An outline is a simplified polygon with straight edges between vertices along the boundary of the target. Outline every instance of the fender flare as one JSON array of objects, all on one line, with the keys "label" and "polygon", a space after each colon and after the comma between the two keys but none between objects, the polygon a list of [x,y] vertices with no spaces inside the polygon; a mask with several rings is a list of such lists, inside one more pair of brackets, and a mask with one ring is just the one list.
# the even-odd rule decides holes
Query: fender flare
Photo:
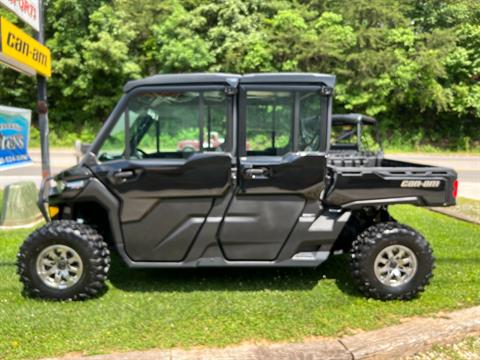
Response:
[{"label": "fender flare", "polygon": [[120,212],[122,204],[120,200],[112,194],[110,190],[101,182],[95,178],[91,178],[88,182],[82,192],[76,196],[75,201],[91,201],[97,203],[104,208],[107,212],[110,229],[113,242],[118,252],[127,265],[133,263],[125,251],[123,234],[120,220]]}]

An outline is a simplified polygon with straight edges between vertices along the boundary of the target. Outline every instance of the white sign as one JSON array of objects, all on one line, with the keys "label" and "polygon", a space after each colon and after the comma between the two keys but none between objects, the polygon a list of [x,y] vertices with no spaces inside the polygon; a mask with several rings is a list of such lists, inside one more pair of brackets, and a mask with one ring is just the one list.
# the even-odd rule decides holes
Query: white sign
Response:
[{"label": "white sign", "polygon": [[2,106],[0,106],[0,170],[31,164],[31,159],[28,153],[28,145],[30,129],[31,114],[31,110],[25,109]]},{"label": "white sign", "polygon": [[0,0],[0,4],[13,12],[18,16],[26,23],[38,32],[40,24],[39,23],[40,13],[39,15],[40,5],[39,6],[40,0]]}]

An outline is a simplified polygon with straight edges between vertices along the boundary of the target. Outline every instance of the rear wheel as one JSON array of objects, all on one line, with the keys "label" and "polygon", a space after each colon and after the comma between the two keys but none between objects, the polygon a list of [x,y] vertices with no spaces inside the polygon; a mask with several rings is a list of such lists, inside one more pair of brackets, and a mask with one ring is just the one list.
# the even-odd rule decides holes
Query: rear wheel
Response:
[{"label": "rear wheel", "polygon": [[384,300],[391,300],[396,299],[407,300],[415,297],[418,293],[422,292],[431,279],[434,266],[434,257],[428,243],[421,234],[409,227],[395,222],[386,222],[371,226],[359,235],[352,245],[350,262],[353,279],[360,291],[366,296]]},{"label": "rear wheel", "polygon": [[104,290],[110,263],[109,251],[102,237],[91,227],[68,220],[57,220],[49,223],[32,233],[23,243],[17,256],[17,269],[26,294],[50,299],[67,300],[74,300],[87,299],[101,294]]}]

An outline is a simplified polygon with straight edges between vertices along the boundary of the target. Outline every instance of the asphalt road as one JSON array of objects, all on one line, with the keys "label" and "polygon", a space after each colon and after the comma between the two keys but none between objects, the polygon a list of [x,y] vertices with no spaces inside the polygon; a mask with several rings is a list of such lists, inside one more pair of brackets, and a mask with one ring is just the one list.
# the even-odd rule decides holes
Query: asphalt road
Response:
[{"label": "asphalt road", "polygon": [[[459,176],[460,183],[459,192],[459,196],[472,198],[480,200],[480,156],[454,155],[435,155],[413,154],[402,154],[388,155],[385,157],[418,163],[452,168],[456,170]],[[39,186],[41,179],[41,169],[40,152],[33,149],[30,153],[34,164],[20,168],[2,171],[0,173],[0,189],[9,184],[20,181],[33,181]],[[52,174],[56,174],[60,171],[76,164],[76,159],[73,151],[65,150],[53,150],[51,154]]]},{"label": "asphalt road", "polygon": [[[0,188],[3,188],[9,184],[21,181],[34,181],[39,186],[41,179],[41,160],[40,151],[36,150],[31,150],[29,153],[32,159],[33,164],[13,169],[0,171]],[[61,171],[76,164],[76,158],[73,151],[65,150],[55,150],[51,152],[51,168],[52,174],[56,174]]]}]

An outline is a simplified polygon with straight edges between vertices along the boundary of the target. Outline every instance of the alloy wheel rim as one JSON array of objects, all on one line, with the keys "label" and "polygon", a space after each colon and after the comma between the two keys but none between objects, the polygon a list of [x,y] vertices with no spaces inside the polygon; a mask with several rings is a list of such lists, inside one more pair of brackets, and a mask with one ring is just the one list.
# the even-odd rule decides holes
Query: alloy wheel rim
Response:
[{"label": "alloy wheel rim", "polygon": [[83,273],[83,263],[81,257],[75,250],[68,246],[64,245],[56,244],[47,247],[41,251],[37,258],[36,265],[36,272],[42,282],[49,287],[61,290],[67,289],[75,285],[80,279]]},{"label": "alloy wheel rim", "polygon": [[409,282],[416,274],[418,266],[417,257],[411,249],[402,245],[391,245],[381,250],[377,256],[374,263],[374,271],[377,278],[382,284],[393,287],[401,286]]}]

